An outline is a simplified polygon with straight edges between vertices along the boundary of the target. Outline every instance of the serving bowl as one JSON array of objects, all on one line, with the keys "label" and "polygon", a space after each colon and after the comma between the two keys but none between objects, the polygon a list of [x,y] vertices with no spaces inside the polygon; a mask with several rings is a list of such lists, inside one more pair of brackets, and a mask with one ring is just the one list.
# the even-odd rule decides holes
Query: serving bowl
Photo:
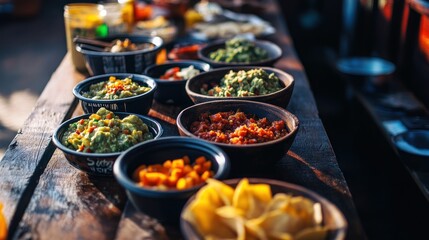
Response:
[{"label": "serving bowl", "polygon": [[210,71],[210,65],[206,63],[199,61],[183,60],[181,61],[175,61],[169,62],[162,64],[153,65],[149,67],[144,71],[146,75],[153,78],[157,84],[157,89],[154,96],[155,100],[165,103],[182,103],[191,102],[185,90],[186,82],[190,79],[176,80],[164,80],[159,78],[168,70],[175,67],[184,68],[191,66],[200,71],[200,73]]},{"label": "serving bowl", "polygon": [[133,43],[139,44],[146,43],[154,44],[154,47],[149,49],[144,49],[132,51],[114,53],[105,51],[95,51],[87,47],[83,44],[76,44],[76,50],[81,53],[82,53],[85,59],[88,72],[92,75],[97,75],[109,73],[137,73],[139,74],[143,72],[147,66],[154,64],[156,61],[157,54],[160,50],[163,44],[163,40],[159,37],[140,36],[132,35],[119,35],[101,39],[98,39],[109,43],[117,39],[122,40],[128,39]]},{"label": "serving bowl", "polygon": [[197,104],[189,107],[181,111],[177,117],[176,121],[180,135],[195,138],[199,138],[190,131],[191,124],[198,119],[201,114],[208,112],[212,114],[219,112],[232,111],[240,110],[246,114],[254,115],[261,119],[265,117],[270,121],[283,120],[286,124],[288,131],[286,135],[277,139],[268,142],[249,144],[244,144],[240,145],[215,142],[204,140],[200,140],[212,143],[224,150],[230,158],[231,162],[231,170],[235,172],[241,172],[246,168],[251,172],[262,167],[271,166],[285,155],[292,144],[299,128],[299,121],[296,116],[284,109],[270,104],[243,100],[224,100],[222,101],[214,101]]},{"label": "serving bowl", "polygon": [[[330,201],[316,193],[308,189],[298,185],[277,180],[257,178],[248,178],[250,184],[267,184],[270,186],[272,194],[282,193],[289,194],[293,196],[301,196],[309,199],[316,203],[320,203],[322,215],[322,226],[324,226],[328,229],[326,239],[329,240],[344,240],[347,232],[347,222],[341,211]],[[180,225],[183,236],[184,235],[185,239],[192,240],[204,239],[197,231],[184,217],[184,211],[191,203],[195,198],[194,194],[188,201],[184,207],[182,213],[180,220]],[[223,181],[223,183],[235,188],[241,179],[231,179]]]},{"label": "serving bowl", "polygon": [[[74,123],[82,119],[88,119],[91,114],[85,114],[80,116],[70,119],[62,123],[56,130],[53,136],[53,142],[63,153],[69,163],[74,167],[78,169],[91,175],[102,176],[113,176],[113,165],[117,158],[121,152],[103,153],[96,153],[78,152],[63,145],[61,141],[70,124]],[[152,134],[155,139],[159,138],[162,134],[163,130],[161,126],[157,121],[145,116],[134,114],[140,118],[148,127],[149,130]],[[130,113],[119,112],[115,112],[115,115],[122,119],[130,115]]]},{"label": "serving bowl", "polygon": [[403,157],[405,161],[409,163],[412,167],[422,171],[429,171],[429,130],[419,129],[414,130],[409,130],[399,134],[393,137],[393,141],[401,157]]},{"label": "serving bowl", "polygon": [[225,67],[246,66],[273,66],[275,62],[281,58],[282,52],[281,48],[277,45],[269,41],[261,40],[250,40],[255,46],[263,49],[267,51],[268,55],[268,59],[260,61],[247,63],[225,62],[218,62],[210,59],[210,53],[214,52],[221,48],[225,48],[225,44],[227,40],[221,40],[210,43],[203,47],[199,49],[198,53],[198,57],[205,62],[209,63],[213,68]]},{"label": "serving bowl", "polygon": [[[73,89],[73,94],[78,98],[85,113],[95,113],[102,107],[115,112],[128,112],[140,114],[147,114],[152,106],[153,99],[157,86],[156,82],[151,78],[143,75],[126,73],[116,74],[105,74],[91,77],[78,83]],[[147,92],[135,96],[119,99],[105,100],[88,98],[83,96],[83,92],[88,92],[91,85],[105,81],[108,81],[111,76],[113,76],[117,79],[123,79],[128,77],[132,78],[132,81],[137,83],[141,86],[146,86],[152,88]]]},{"label": "serving bowl", "polygon": [[[278,69],[268,67],[248,66],[242,66],[238,67],[230,67],[214,69],[209,72],[200,74],[188,80],[185,87],[186,92],[194,103],[199,103],[211,101],[228,99],[229,100],[235,99],[240,100],[248,100],[269,103],[286,108],[291,98],[295,82],[292,76]],[[223,77],[232,70],[236,72],[242,70],[248,71],[252,69],[262,69],[268,73],[274,73],[279,79],[282,85],[282,89],[273,93],[257,96],[235,97],[221,97],[205,95],[201,93],[202,84],[206,84],[209,86],[218,85]]]},{"label": "serving bowl", "polygon": [[180,212],[183,206],[190,196],[196,192],[202,185],[182,190],[157,190],[138,186],[136,182],[132,179],[133,172],[141,165],[160,164],[169,159],[176,159],[188,155],[192,163],[197,157],[204,156],[212,163],[212,169],[214,173],[213,179],[222,179],[228,176],[230,167],[229,158],[221,149],[212,144],[196,139],[181,137],[165,137],[136,145],[121,154],[116,162],[114,166],[114,174],[117,180],[125,189],[128,197],[136,208],[144,213],[157,219],[162,222],[179,223]]}]

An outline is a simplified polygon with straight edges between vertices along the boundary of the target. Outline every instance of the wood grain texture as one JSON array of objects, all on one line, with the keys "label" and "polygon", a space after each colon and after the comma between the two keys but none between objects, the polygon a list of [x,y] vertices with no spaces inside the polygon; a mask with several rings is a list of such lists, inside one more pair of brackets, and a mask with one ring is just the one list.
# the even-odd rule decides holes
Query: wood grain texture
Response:
[{"label": "wood grain texture", "polygon": [[1,181],[0,182],[0,200],[4,205],[4,212],[11,231],[15,228],[29,200],[41,174],[55,149],[51,142],[51,136],[56,127],[65,119],[70,116],[71,110],[76,104],[74,97],[70,90],[83,77],[76,73],[70,66],[68,55],[51,78],[58,80],[49,82],[39,98],[33,111],[6,151],[4,157],[0,162]]}]

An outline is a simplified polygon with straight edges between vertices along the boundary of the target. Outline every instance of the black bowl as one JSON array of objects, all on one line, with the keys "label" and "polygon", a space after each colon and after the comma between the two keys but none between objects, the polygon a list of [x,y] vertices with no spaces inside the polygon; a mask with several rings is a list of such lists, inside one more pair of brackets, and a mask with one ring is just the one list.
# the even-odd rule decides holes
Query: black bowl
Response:
[{"label": "black bowl", "polygon": [[[75,86],[73,90],[73,94],[80,100],[82,107],[85,113],[94,113],[98,111],[102,107],[103,107],[111,111],[126,112],[141,114],[147,114],[149,111],[152,105],[154,94],[156,91],[157,85],[155,81],[151,78],[143,75],[135,74],[124,73],[122,74],[107,74],[95,76],[89,78],[79,83]],[[110,100],[98,100],[84,97],[81,93],[89,91],[90,85],[98,83],[104,81],[108,81],[110,76],[114,76],[118,79],[123,79],[127,77],[131,77],[133,82],[135,82],[141,85],[150,87],[152,89],[147,92],[139,95],[126,98]]]},{"label": "black bowl", "polygon": [[199,156],[204,156],[211,161],[215,179],[222,179],[228,176],[230,167],[228,156],[219,148],[209,143],[195,139],[183,137],[167,137],[142,143],[135,146],[122,153],[119,157],[114,166],[114,174],[119,183],[125,188],[128,197],[136,208],[144,213],[157,219],[162,222],[175,223],[179,222],[180,213],[183,206],[191,195],[193,195],[202,185],[183,190],[156,190],[138,186],[132,179],[132,174],[140,165],[144,165],[162,163],[169,159],[177,159],[185,155],[189,156],[192,162]]},{"label": "black bowl", "polygon": [[90,75],[97,75],[109,73],[135,73],[139,74],[143,72],[147,66],[153,65],[156,61],[157,54],[160,50],[164,40],[159,37],[139,36],[131,35],[119,35],[101,39],[98,39],[109,43],[116,39],[123,40],[127,38],[133,43],[151,43],[155,45],[152,49],[146,49],[134,51],[122,52],[116,53],[100,51],[95,51],[84,48],[84,45],[80,44],[76,44],[76,50],[84,55],[86,66]]},{"label": "black bowl", "polygon": [[[302,196],[311,200],[315,203],[320,203],[322,212],[322,224],[328,228],[327,240],[344,240],[347,232],[347,221],[342,213],[333,203],[316,193],[308,189],[298,185],[277,180],[256,178],[249,178],[249,184],[269,184],[273,195],[279,193],[290,194],[294,196]],[[203,239],[202,237],[190,223],[184,219],[182,214],[180,221],[180,225],[182,233],[187,240],[196,240]],[[228,185],[235,188],[241,179],[229,179],[222,182]],[[185,209],[195,198],[195,194],[187,202],[183,209]]]},{"label": "black bowl", "polygon": [[[86,114],[70,119],[62,123],[56,130],[53,136],[53,142],[64,154],[68,162],[73,166],[78,169],[91,175],[102,176],[113,176],[113,167],[114,163],[121,152],[105,153],[90,153],[78,152],[72,149],[68,148],[61,143],[61,140],[69,125],[70,124],[76,122],[81,119],[86,119],[92,114]],[[136,114],[147,126],[148,126],[149,130],[153,135],[155,139],[159,138],[162,134],[163,130],[160,124],[156,121],[151,118]],[[115,115],[119,116],[121,119],[125,117],[130,115],[130,113],[116,112],[115,111]]]},{"label": "black bowl", "polygon": [[417,170],[425,171],[429,171],[429,130],[419,130],[409,130],[393,137],[393,140],[400,155],[408,164]]},{"label": "black bowl", "polygon": [[157,90],[155,93],[154,97],[157,101],[165,103],[175,103],[177,104],[189,102],[190,100],[185,90],[185,86],[188,79],[180,80],[166,80],[158,79],[169,69],[175,67],[186,68],[192,65],[201,72],[206,72],[210,70],[210,65],[204,62],[187,60],[181,61],[168,62],[163,64],[153,65],[146,69],[145,74],[152,78],[156,81],[157,85]]},{"label": "black bowl", "polygon": [[214,113],[228,111],[235,111],[240,110],[247,114],[253,114],[260,118],[266,117],[269,121],[284,120],[289,130],[287,135],[275,140],[263,143],[240,145],[213,142],[205,140],[204,141],[212,143],[220,147],[227,153],[231,160],[232,171],[239,172],[245,168],[251,172],[256,169],[272,166],[275,162],[279,160],[285,155],[292,144],[295,137],[298,131],[299,123],[298,119],[294,115],[282,108],[269,104],[257,102],[241,100],[226,100],[222,101],[214,101],[193,105],[181,111],[178,116],[176,121],[180,135],[199,138],[189,131],[190,124],[197,120],[200,115],[207,112]]},{"label": "black bowl", "polygon": [[[248,100],[268,103],[276,105],[281,107],[286,108],[291,98],[294,86],[294,78],[290,75],[280,70],[273,68],[268,67],[248,66],[243,66],[241,67],[231,67],[215,69],[209,72],[198,75],[190,79],[186,84],[186,92],[191,99],[195,103],[199,103],[217,100],[235,99],[238,100]],[[264,95],[257,96],[237,97],[220,97],[212,96],[201,94],[201,88],[203,84],[207,84],[210,86],[219,84],[221,79],[231,70],[236,72],[240,70],[250,70],[256,68],[261,68],[269,73],[275,73],[280,80],[283,87],[282,89],[276,92]]]},{"label": "black bowl", "polygon": [[268,52],[268,59],[262,61],[247,63],[237,63],[217,62],[210,59],[209,54],[221,48],[225,48],[225,42],[229,40],[223,40],[221,41],[217,41],[209,44],[203,47],[198,51],[198,55],[200,59],[210,64],[214,68],[223,67],[246,66],[273,66],[275,62],[279,60],[282,56],[282,52],[281,48],[277,45],[271,42],[263,40],[254,40],[252,41],[256,46],[265,50]]}]

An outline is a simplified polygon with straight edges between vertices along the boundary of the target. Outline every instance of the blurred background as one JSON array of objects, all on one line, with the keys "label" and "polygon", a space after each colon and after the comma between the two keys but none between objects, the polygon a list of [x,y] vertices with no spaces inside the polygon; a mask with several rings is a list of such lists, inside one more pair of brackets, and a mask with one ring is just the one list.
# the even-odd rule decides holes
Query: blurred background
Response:
[{"label": "blurred background", "polygon": [[[429,223],[429,203],[383,135],[381,128],[368,111],[351,93],[349,84],[337,70],[336,65],[339,59],[351,56],[362,56],[381,57],[393,63],[396,67],[395,79],[421,102],[424,110],[429,106],[429,64],[429,26],[427,1],[383,0],[282,0],[280,1],[289,30],[293,38],[298,55],[304,66],[319,108],[320,115],[351,191],[365,230],[370,239],[417,239],[424,234]],[[54,0],[0,0],[0,108],[0,160],[8,145],[24,122],[50,77],[66,53],[66,44],[63,14],[63,6],[72,1]],[[420,12],[408,7],[408,2],[418,2],[424,8]],[[370,90],[386,93],[390,86],[381,84]],[[389,107],[380,110],[385,113],[396,114],[397,108]]]}]

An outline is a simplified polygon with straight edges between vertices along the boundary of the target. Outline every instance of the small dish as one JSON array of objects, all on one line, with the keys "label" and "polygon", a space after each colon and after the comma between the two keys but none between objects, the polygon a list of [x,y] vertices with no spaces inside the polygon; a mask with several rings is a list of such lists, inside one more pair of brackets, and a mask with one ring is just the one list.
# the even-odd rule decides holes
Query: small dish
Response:
[{"label": "small dish", "polygon": [[[249,178],[249,184],[268,184],[271,188],[272,194],[282,193],[289,194],[293,196],[301,196],[309,199],[316,203],[320,203],[322,215],[322,223],[328,230],[326,240],[341,240],[345,239],[347,231],[347,221],[342,213],[333,203],[316,193],[308,189],[298,185],[277,180],[257,178]],[[189,222],[184,219],[183,214],[184,210],[183,210],[180,221],[180,225],[182,233],[187,240],[195,240],[204,239]],[[241,179],[229,179],[222,182],[228,185],[235,188]],[[196,198],[194,194],[188,201],[183,209],[184,209]]]},{"label": "small dish", "polygon": [[169,159],[175,159],[187,155],[193,161],[200,156],[205,156],[208,160],[212,162],[212,169],[214,173],[213,179],[222,179],[228,176],[230,167],[229,158],[221,149],[212,144],[196,139],[181,137],[166,137],[155,140],[145,142],[142,144],[138,144],[124,152],[119,156],[114,166],[114,174],[119,184],[125,188],[127,195],[135,207],[142,212],[151,216],[162,222],[174,223],[178,224],[181,210],[183,206],[191,195],[203,186],[201,185],[182,190],[156,190],[139,186],[132,179],[133,172],[141,165],[161,163]]},{"label": "small dish", "polygon": [[195,135],[190,130],[191,124],[198,119],[201,114],[209,112],[213,114],[218,112],[235,111],[239,110],[247,114],[254,115],[260,118],[267,118],[268,121],[275,121],[282,120],[285,122],[288,133],[280,138],[266,142],[240,145],[215,142],[201,139],[203,141],[211,143],[221,148],[227,153],[231,160],[231,165],[232,171],[241,172],[245,167],[250,172],[261,167],[270,166],[283,157],[291,146],[298,131],[299,125],[299,121],[296,116],[282,108],[270,104],[243,100],[224,100],[220,101],[213,101],[197,104],[189,107],[181,111],[178,116],[176,122],[180,135],[200,139]]},{"label": "small dish", "polygon": [[257,47],[266,50],[269,57],[265,60],[254,62],[245,63],[225,62],[218,62],[210,59],[210,53],[217,51],[218,49],[225,48],[225,43],[230,40],[221,40],[208,44],[200,49],[198,53],[199,58],[205,62],[209,63],[213,68],[226,67],[251,66],[273,66],[275,62],[281,58],[282,54],[282,49],[277,45],[271,42],[263,40],[248,40],[252,43]]},{"label": "small dish", "polygon": [[157,54],[161,49],[163,42],[162,38],[158,37],[141,36],[133,35],[119,35],[117,36],[113,36],[108,38],[98,39],[109,43],[117,39],[123,40],[128,38],[132,43],[139,44],[146,43],[153,44],[153,48],[132,51],[120,52],[115,53],[102,51],[95,51],[90,49],[86,49],[80,44],[76,44],[76,50],[84,55],[86,63],[86,67],[91,76],[109,73],[134,73],[139,74],[143,72],[147,66],[154,64],[156,61]]},{"label": "small dish", "polygon": [[210,65],[206,63],[199,61],[184,60],[182,61],[175,61],[169,62],[162,64],[152,65],[146,69],[145,74],[154,79],[157,84],[157,89],[154,96],[155,100],[164,103],[173,103],[178,104],[190,102],[190,100],[185,90],[185,85],[189,79],[177,80],[164,80],[159,78],[168,70],[175,67],[183,68],[187,68],[191,66],[200,71],[200,74],[204,72],[208,72],[210,69]]},{"label": "small dish", "polygon": [[[292,76],[278,69],[266,67],[250,66],[241,66],[239,67],[230,67],[215,69],[209,72],[200,74],[188,80],[185,87],[186,92],[194,103],[199,103],[218,100],[248,100],[273,104],[281,107],[286,108],[292,95],[295,81]],[[202,84],[207,84],[208,86],[217,85],[224,76],[232,70],[236,72],[243,70],[247,71],[252,69],[262,69],[270,74],[274,73],[279,79],[283,88],[273,93],[258,96],[236,97],[219,97],[206,95],[201,93]]]},{"label": "small dish", "polygon": [[[113,167],[114,163],[121,152],[105,153],[94,153],[78,152],[63,145],[61,141],[64,134],[71,123],[75,123],[81,119],[86,119],[92,114],[85,114],[80,116],[70,119],[62,123],[56,130],[54,134],[52,139],[54,144],[61,150],[69,163],[74,167],[78,169],[91,175],[100,176],[112,176],[113,172]],[[135,114],[148,126],[149,131],[150,131],[155,139],[159,138],[162,134],[163,130],[160,124],[156,121],[151,118]],[[130,115],[130,113],[116,112],[115,115],[119,116],[121,119],[125,117]]]},{"label": "small dish", "polygon": [[[124,73],[120,74],[105,74],[91,77],[77,84],[73,90],[73,94],[78,98],[85,113],[95,113],[102,107],[103,107],[111,111],[126,112],[141,114],[147,114],[152,106],[153,99],[157,86],[156,82],[151,78],[143,75],[135,74]],[[83,92],[88,92],[91,85],[105,81],[108,81],[111,76],[116,77],[116,79],[120,79],[131,78],[133,82],[135,82],[142,86],[146,86],[151,88],[149,91],[135,96],[124,98],[108,100],[96,99],[88,98],[83,96]]]},{"label": "small dish", "polygon": [[414,130],[409,130],[405,132],[399,134],[393,137],[393,141],[398,150],[401,157],[403,157],[405,161],[411,164],[411,166],[420,170],[429,171],[429,130],[416,129]]}]

